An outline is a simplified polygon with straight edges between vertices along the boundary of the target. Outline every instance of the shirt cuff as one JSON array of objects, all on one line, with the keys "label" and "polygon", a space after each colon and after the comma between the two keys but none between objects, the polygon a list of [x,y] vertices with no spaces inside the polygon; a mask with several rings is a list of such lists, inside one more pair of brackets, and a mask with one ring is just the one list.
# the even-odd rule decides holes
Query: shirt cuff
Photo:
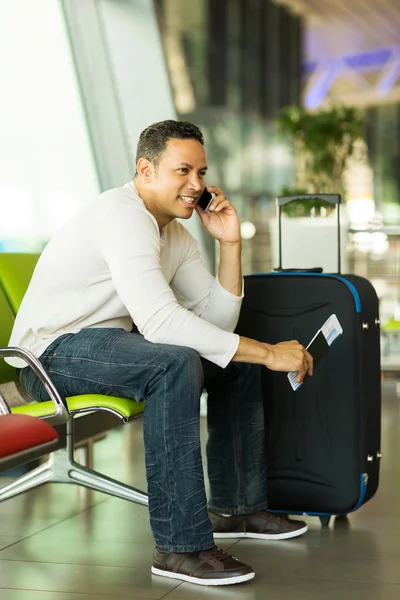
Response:
[{"label": "shirt cuff", "polygon": [[238,334],[232,333],[232,340],[228,350],[223,356],[210,354],[204,357],[211,361],[215,363],[222,368],[226,368],[231,361],[233,357],[236,353],[240,342],[240,338]]}]

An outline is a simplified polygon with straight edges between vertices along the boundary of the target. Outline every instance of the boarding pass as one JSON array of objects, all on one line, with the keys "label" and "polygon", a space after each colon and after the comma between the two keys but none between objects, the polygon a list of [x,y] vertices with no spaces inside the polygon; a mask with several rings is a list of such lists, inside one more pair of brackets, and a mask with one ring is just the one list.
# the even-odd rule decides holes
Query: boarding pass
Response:
[{"label": "boarding pass", "polygon": [[[314,366],[325,354],[334,341],[344,332],[335,314],[332,314],[314,336],[308,345],[307,349],[313,357],[314,361]],[[290,372],[287,376],[294,391],[295,391],[303,384],[296,381],[298,372]]]}]

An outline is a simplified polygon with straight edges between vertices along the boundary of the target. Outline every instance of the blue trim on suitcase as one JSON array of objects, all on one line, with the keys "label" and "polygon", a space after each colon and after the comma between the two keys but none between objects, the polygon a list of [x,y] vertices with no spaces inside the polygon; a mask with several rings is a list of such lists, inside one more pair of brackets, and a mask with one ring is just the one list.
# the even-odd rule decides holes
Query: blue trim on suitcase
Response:
[{"label": "blue trim on suitcase", "polygon": [[354,285],[344,278],[339,275],[327,274],[319,273],[297,272],[278,272],[274,273],[257,273],[250,275],[255,277],[266,276],[290,276],[327,277],[339,280],[347,286],[351,292],[353,296],[355,303],[357,313],[361,313],[361,303],[359,295]]},{"label": "blue trim on suitcase", "polygon": [[[267,509],[272,513],[290,514],[297,515],[303,515],[321,517],[330,517],[335,515],[335,513],[313,512],[299,511],[283,510],[279,510]],[[360,495],[357,503],[354,508],[348,511],[348,513],[354,512],[359,509],[362,505],[364,501],[367,489],[367,485],[368,479],[366,473],[362,473],[361,478]]]},{"label": "blue trim on suitcase", "polygon": [[365,497],[367,489],[368,481],[368,474],[364,472],[361,476],[361,486],[360,497],[358,502],[356,505],[350,512],[353,512],[357,510],[361,507],[364,502]]}]

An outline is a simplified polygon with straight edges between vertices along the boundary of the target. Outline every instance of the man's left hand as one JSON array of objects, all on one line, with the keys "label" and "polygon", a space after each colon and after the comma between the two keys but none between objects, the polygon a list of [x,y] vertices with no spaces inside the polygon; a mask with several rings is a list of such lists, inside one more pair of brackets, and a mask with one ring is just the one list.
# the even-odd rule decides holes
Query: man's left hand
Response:
[{"label": "man's left hand", "polygon": [[202,211],[196,204],[195,209],[201,220],[203,225],[213,238],[222,243],[227,243],[232,244],[241,242],[240,222],[236,210],[224,195],[221,189],[213,186],[208,186],[207,190],[216,196],[212,202],[207,212]]}]

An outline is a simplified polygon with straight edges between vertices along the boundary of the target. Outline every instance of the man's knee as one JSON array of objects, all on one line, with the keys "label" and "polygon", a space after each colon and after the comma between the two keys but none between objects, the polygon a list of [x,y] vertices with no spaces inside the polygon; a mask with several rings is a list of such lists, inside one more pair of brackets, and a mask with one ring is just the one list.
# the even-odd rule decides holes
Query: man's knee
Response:
[{"label": "man's knee", "polygon": [[202,381],[204,376],[203,368],[199,354],[193,348],[182,346],[165,345],[165,351],[168,357],[167,360],[170,368],[174,368],[179,372],[183,373],[185,372],[191,374],[193,378],[197,378]]}]

